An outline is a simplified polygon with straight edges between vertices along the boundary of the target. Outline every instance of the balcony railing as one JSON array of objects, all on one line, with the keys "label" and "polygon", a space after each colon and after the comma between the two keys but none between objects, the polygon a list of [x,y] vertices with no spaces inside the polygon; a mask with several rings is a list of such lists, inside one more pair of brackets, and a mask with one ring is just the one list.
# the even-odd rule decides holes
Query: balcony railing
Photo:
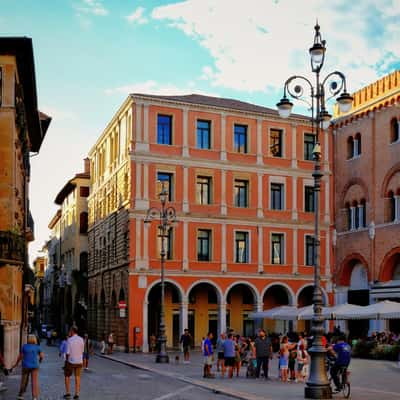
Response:
[{"label": "balcony railing", "polygon": [[14,263],[22,264],[24,263],[25,251],[25,241],[23,236],[14,233],[9,231],[0,231],[0,265],[7,263],[16,264]]}]

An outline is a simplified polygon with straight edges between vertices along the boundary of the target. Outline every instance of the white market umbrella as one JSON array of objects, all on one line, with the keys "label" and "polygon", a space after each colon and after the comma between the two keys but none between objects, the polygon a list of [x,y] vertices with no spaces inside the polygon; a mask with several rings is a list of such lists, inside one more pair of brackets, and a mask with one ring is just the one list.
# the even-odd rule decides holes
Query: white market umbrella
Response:
[{"label": "white market umbrella", "polygon": [[400,319],[400,303],[386,300],[371,305],[362,307],[359,311],[355,312],[353,311],[349,312],[337,313],[336,316],[337,319]]},{"label": "white market umbrella", "polygon": [[257,312],[253,312],[249,314],[249,318],[256,319],[281,319],[283,318],[278,317],[283,315],[286,313],[290,312],[291,309],[296,309],[296,307],[290,306],[278,306],[278,307],[271,308],[273,309]]},{"label": "white market umbrella", "polygon": [[342,316],[344,315],[350,315],[348,316],[358,315],[364,308],[363,306],[353,305],[355,304],[343,303],[345,304],[341,304],[330,307],[325,307],[325,308],[323,312],[324,317],[328,319],[346,319]]}]

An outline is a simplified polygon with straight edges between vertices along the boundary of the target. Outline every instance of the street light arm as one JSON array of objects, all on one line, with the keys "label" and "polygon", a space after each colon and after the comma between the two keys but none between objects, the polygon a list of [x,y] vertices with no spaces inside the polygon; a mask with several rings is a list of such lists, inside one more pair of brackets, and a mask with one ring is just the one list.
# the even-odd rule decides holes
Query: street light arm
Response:
[{"label": "street light arm", "polygon": [[161,218],[162,214],[162,210],[159,210],[161,209],[154,207],[150,207],[152,208],[148,209],[144,222],[146,223],[150,223],[151,222],[155,219],[157,219]]},{"label": "street light arm", "polygon": [[287,92],[292,98],[305,102],[309,105],[311,106],[313,105],[303,98],[304,94],[304,89],[302,85],[301,84],[293,85],[298,81],[303,81],[309,85],[311,93],[311,100],[314,96],[314,89],[312,83],[306,77],[298,75],[295,75],[287,79],[284,85],[284,94],[285,98]]},{"label": "street light arm", "polygon": [[321,84],[321,86],[324,90],[325,92],[325,85],[329,82],[330,78],[335,77],[339,78],[339,82],[336,80],[331,81],[331,82],[328,88],[330,95],[329,97],[324,100],[327,101],[333,97],[337,95],[342,91],[347,92],[346,85],[346,79],[344,75],[344,74],[339,71],[334,71],[330,73],[324,78],[324,79]]}]

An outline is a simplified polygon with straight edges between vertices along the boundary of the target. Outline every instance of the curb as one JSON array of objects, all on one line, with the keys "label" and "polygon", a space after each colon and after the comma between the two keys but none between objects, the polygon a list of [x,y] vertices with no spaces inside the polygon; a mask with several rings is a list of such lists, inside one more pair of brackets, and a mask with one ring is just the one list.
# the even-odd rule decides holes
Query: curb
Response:
[{"label": "curb", "polygon": [[223,387],[213,384],[208,381],[206,383],[200,380],[173,373],[163,372],[140,363],[135,362],[131,362],[125,361],[108,355],[96,354],[96,355],[102,358],[132,367],[133,368],[142,370],[154,373],[163,376],[181,381],[207,390],[212,392],[216,394],[221,394],[229,396],[236,399],[243,400],[273,400],[273,398],[263,396],[261,397],[254,395],[236,391],[233,391]]}]

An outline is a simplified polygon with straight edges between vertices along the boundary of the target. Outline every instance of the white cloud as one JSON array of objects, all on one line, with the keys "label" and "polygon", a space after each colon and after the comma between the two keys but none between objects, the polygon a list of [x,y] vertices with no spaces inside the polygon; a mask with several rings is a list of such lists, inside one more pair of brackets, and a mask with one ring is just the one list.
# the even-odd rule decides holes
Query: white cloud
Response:
[{"label": "white cloud", "polygon": [[127,19],[129,23],[133,24],[135,23],[140,25],[145,24],[149,21],[148,20],[147,18],[143,16],[145,9],[142,7],[138,7],[133,13],[125,17]]},{"label": "white cloud", "polygon": [[81,0],[80,4],[75,4],[74,7],[77,12],[78,17],[79,16],[86,15],[101,16],[105,16],[109,14],[108,10],[105,8],[101,0]]},{"label": "white cloud", "polygon": [[202,78],[208,80],[212,86],[231,88],[250,92],[282,87],[284,81],[293,74],[306,74],[310,71],[308,49],[312,46],[315,21],[318,17],[323,38],[327,40],[327,53],[324,71],[329,72],[335,69],[341,70],[347,76],[349,89],[354,90],[376,79],[384,73],[383,69],[389,65],[388,60],[399,60],[398,39],[400,35],[400,0],[382,0],[377,7],[376,1],[350,2],[343,0],[333,0],[329,2],[322,0],[293,1],[287,0],[271,2],[263,0],[248,0],[244,2],[233,2],[229,0],[187,0],[182,2],[158,7],[152,10],[152,18],[163,21],[193,38],[203,47],[209,51],[215,63],[204,68]]},{"label": "white cloud", "polygon": [[104,92],[108,95],[121,94],[127,95],[133,93],[137,93],[159,95],[180,95],[196,93],[205,95],[216,96],[216,93],[204,92],[195,89],[192,81],[183,87],[178,87],[172,84],[167,83],[165,84],[161,84],[153,80],[148,80],[144,82],[139,82],[128,85],[122,86],[116,88],[108,89]]}]

